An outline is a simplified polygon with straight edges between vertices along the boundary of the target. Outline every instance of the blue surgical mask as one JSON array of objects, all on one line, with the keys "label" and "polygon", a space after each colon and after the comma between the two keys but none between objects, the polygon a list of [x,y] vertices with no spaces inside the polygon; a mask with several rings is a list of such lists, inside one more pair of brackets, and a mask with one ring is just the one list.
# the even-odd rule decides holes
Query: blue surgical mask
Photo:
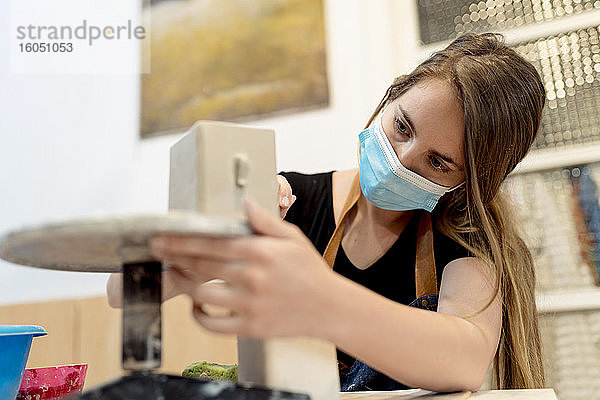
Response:
[{"label": "blue surgical mask", "polygon": [[454,187],[447,187],[434,183],[406,168],[402,165],[383,130],[380,114],[369,128],[363,131],[359,135],[361,147],[359,175],[362,193],[370,202],[381,209],[397,211],[403,211],[421,209],[431,212],[442,195],[459,187],[462,183]]}]

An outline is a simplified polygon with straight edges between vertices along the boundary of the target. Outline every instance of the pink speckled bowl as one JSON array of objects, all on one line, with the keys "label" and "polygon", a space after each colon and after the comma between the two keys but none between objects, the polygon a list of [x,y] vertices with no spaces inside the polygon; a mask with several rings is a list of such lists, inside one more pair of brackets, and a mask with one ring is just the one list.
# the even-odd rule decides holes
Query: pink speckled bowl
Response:
[{"label": "pink speckled bowl", "polygon": [[80,364],[76,365],[69,365],[50,367],[26,369],[24,373],[20,388],[16,400],[42,400],[59,399],[82,391],[87,371],[87,364]]}]

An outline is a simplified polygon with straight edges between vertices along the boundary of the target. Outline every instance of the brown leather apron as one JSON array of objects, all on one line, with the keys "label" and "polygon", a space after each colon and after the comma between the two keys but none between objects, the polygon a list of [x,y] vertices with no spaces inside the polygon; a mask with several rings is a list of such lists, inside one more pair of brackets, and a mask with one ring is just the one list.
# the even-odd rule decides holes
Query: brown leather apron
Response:
[{"label": "brown leather apron", "polygon": [[[434,256],[431,214],[423,210],[420,217],[417,233],[415,268],[416,298],[409,306],[433,311],[437,310],[438,291],[437,282],[437,276]],[[373,369],[368,365],[356,359],[352,366],[347,366],[340,362],[338,364],[340,379],[341,391],[392,390],[407,389],[408,387]],[[358,173],[354,179],[335,229],[323,255],[324,259],[332,269],[336,258],[341,241],[344,229],[349,213],[356,205],[361,193]]]}]

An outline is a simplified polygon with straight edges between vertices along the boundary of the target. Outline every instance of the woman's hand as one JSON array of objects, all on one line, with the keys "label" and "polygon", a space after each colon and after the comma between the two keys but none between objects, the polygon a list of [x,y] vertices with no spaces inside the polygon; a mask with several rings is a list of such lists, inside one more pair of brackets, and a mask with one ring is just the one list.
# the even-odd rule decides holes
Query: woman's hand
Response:
[{"label": "woman's hand", "polygon": [[[163,272],[162,283],[163,281],[163,296],[162,301],[165,301],[180,294],[179,288],[174,286],[172,276],[175,274],[188,273],[188,278],[195,280],[196,284],[201,284],[211,280],[197,274],[191,275],[180,266],[172,264],[170,269]],[[277,174],[278,188],[278,201],[281,219],[285,218],[288,211],[295,201],[297,197],[292,194],[292,189],[286,178]],[[106,285],[107,297],[109,305],[114,308],[120,308],[122,301],[122,273],[114,273],[110,275]]]},{"label": "woman's hand", "polygon": [[[180,267],[173,269],[173,281],[178,290],[189,295],[194,303],[193,317],[205,328],[216,332],[254,337],[275,336],[326,336],[324,331],[328,321],[327,303],[337,276],[327,265],[307,237],[295,226],[270,215],[251,200],[246,200],[246,206],[249,222],[257,235],[234,238],[213,238],[197,236],[167,235],[153,238],[151,242],[152,253],[156,258]],[[230,310],[229,315],[208,315],[202,307],[207,304]],[[225,281],[225,285],[203,285],[193,278],[196,274],[204,279],[221,279]]]},{"label": "woman's hand", "polygon": [[292,205],[296,201],[296,196],[292,194],[292,189],[286,178],[280,175],[277,175],[278,187],[278,202],[280,211],[280,215],[282,219],[286,216],[287,212]]}]

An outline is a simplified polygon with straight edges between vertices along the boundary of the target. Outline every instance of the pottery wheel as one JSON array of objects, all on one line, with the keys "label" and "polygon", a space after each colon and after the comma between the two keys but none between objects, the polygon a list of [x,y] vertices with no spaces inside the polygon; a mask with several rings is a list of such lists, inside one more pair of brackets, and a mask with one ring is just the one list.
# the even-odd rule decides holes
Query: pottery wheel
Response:
[{"label": "pottery wheel", "polygon": [[8,262],[42,268],[58,270],[90,272],[121,272],[123,264],[153,261],[148,245],[150,237],[160,233],[181,234],[193,234],[217,237],[230,237],[250,234],[251,230],[244,219],[207,216],[191,211],[178,210],[163,214],[128,215],[112,216],[98,216],[67,220],[26,228],[11,232],[0,238],[0,257]]}]

